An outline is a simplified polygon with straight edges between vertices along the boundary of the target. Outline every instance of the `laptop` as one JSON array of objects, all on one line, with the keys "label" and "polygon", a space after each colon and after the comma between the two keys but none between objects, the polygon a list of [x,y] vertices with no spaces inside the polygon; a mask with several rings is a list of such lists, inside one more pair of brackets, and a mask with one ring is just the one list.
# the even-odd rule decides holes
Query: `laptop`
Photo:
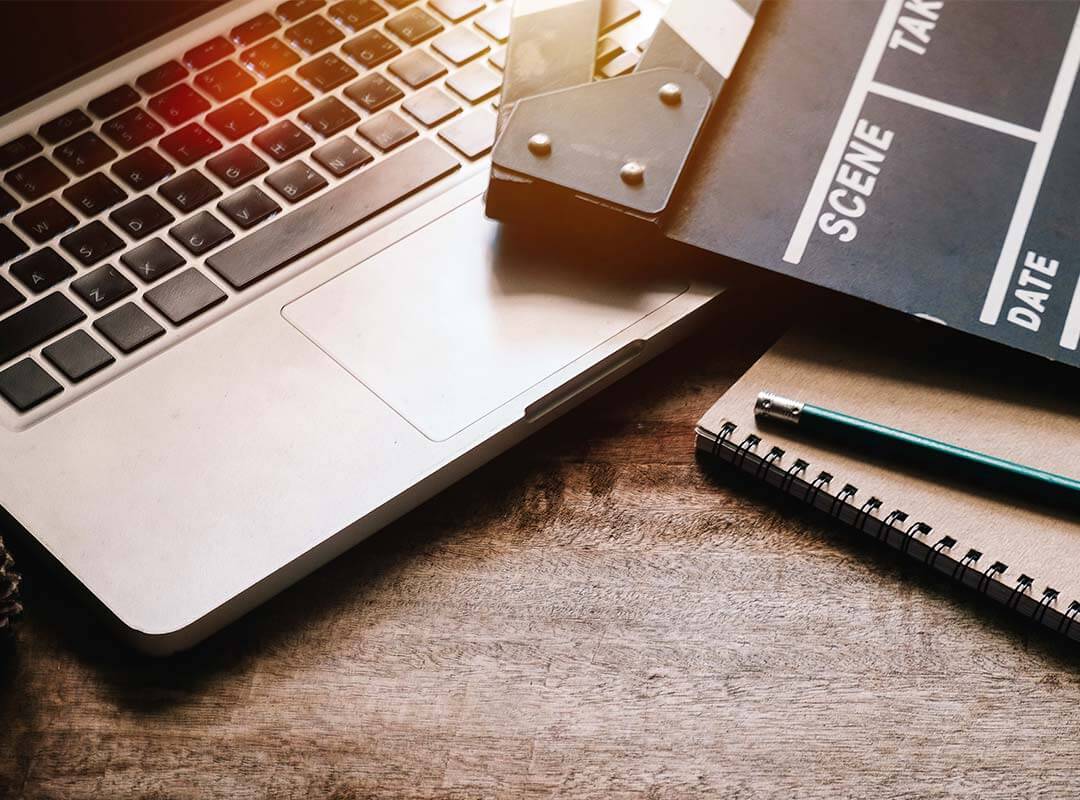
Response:
[{"label": "laptop", "polygon": [[[227,3],[8,4],[2,11],[33,45],[34,58],[9,67],[20,89],[39,94],[0,118],[0,501],[8,528],[27,533],[74,578],[125,639],[144,652],[163,654],[187,648],[358,542],[677,340],[723,290],[682,273],[676,264],[500,228],[484,216],[482,204],[511,18],[511,0],[239,0]],[[652,0],[604,0],[598,78],[631,72],[663,8]]]}]

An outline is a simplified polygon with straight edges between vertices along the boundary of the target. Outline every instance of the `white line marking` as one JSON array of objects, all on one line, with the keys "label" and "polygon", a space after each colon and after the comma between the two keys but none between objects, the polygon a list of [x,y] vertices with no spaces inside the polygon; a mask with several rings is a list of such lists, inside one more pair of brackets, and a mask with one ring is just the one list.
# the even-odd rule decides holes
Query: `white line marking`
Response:
[{"label": "white line marking", "polygon": [[963,108],[926,97],[874,81],[869,85],[869,92],[916,107],[965,122],[1012,136],[1034,142],[1038,141],[1040,133],[1035,130]]},{"label": "white line marking", "polygon": [[1053,88],[1044,119],[1008,230],[1003,247],[995,268],[979,320],[988,325],[997,325],[1007,293],[1012,282],[1014,270],[1056,139],[1080,63],[1080,14],[1078,14]]},{"label": "white line marking", "polygon": [[1078,278],[1059,344],[1064,348],[1075,351],[1080,345],[1080,277]]},{"label": "white line marking", "polygon": [[885,51],[889,37],[895,25],[904,0],[887,0],[874,30],[862,62],[857,72],[833,134],[783,257],[784,261],[794,264],[800,263],[813,230],[819,213],[853,131],[867,94]]}]

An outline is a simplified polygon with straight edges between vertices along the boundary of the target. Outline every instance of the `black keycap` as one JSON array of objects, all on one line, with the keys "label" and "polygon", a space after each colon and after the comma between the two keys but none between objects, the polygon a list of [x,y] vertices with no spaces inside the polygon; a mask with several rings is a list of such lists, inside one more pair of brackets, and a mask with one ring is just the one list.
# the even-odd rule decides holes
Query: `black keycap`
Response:
[{"label": "black keycap", "polygon": [[393,8],[399,10],[407,6],[416,1],[417,0],[387,0],[388,4]]},{"label": "black keycap", "polygon": [[196,76],[195,83],[199,88],[220,102],[224,102],[254,86],[256,82],[254,78],[231,60],[221,62]]},{"label": "black keycap", "polygon": [[340,58],[332,53],[327,53],[309,63],[302,66],[297,70],[298,75],[313,87],[322,92],[326,92],[356,77],[358,73]]},{"label": "black keycap", "polygon": [[96,220],[60,239],[60,246],[84,266],[91,265],[124,248],[124,241],[118,236],[101,221]]},{"label": "black keycap", "polygon": [[20,412],[28,411],[62,391],[61,385],[31,359],[27,358],[0,372],[0,394]]},{"label": "black keycap", "polygon": [[149,187],[173,173],[173,168],[171,164],[151,148],[143,148],[113,164],[110,170],[136,191],[140,191]]},{"label": "black keycap", "polygon": [[341,46],[342,51],[359,64],[369,69],[378,65],[401,53],[400,47],[380,32],[376,30],[370,30],[363,33]]},{"label": "black keycap", "polygon": [[95,311],[100,311],[135,291],[135,286],[129,281],[114,267],[110,265],[105,265],[77,279],[71,283],[71,289]]},{"label": "black keycap", "polygon": [[84,175],[96,169],[116,157],[117,152],[93,132],[87,131],[56,148],[52,153],[55,159],[77,175]]},{"label": "black keycap", "polygon": [[144,144],[165,132],[165,128],[147,112],[140,108],[132,108],[117,116],[102,125],[102,133],[112,141],[123,149],[129,151]]},{"label": "black keycap", "polygon": [[237,99],[223,107],[212,112],[206,116],[206,122],[210,127],[230,140],[234,141],[245,136],[268,122],[268,118],[242,99]]},{"label": "black keycap", "polygon": [[140,101],[139,93],[133,88],[127,85],[122,85],[90,101],[88,107],[92,114],[101,119],[105,119],[114,115],[128,107]]},{"label": "black keycap", "polygon": [[0,215],[4,215],[18,208],[18,201],[4,189],[0,188]]},{"label": "black keycap", "polygon": [[31,201],[37,200],[68,182],[68,178],[46,158],[40,156],[6,173],[4,180],[7,184],[15,189],[17,193],[26,200]]},{"label": "black keycap", "polygon": [[284,36],[288,42],[308,55],[312,55],[345,38],[344,34],[331,23],[322,16],[317,15],[310,17],[286,30]]},{"label": "black keycap", "polygon": [[174,270],[185,263],[185,259],[159,238],[153,238],[121,256],[121,262],[145,283],[151,283]]},{"label": "black keycap", "polygon": [[326,180],[302,161],[296,161],[270,175],[266,180],[269,185],[284,198],[290,202],[297,202],[324,187],[328,185]]},{"label": "black keycap", "polygon": [[389,67],[389,71],[413,88],[418,88],[446,74],[448,69],[432,56],[423,50],[418,49],[410,52],[393,62]]},{"label": "black keycap", "polygon": [[243,144],[237,145],[222,153],[207,160],[206,165],[207,169],[230,187],[235,187],[268,170],[268,164]]},{"label": "black keycap", "polygon": [[277,7],[275,13],[284,21],[288,23],[298,20],[320,8],[325,4],[325,0],[288,0]]},{"label": "black keycap", "polygon": [[184,246],[191,254],[196,256],[204,254],[226,240],[233,238],[233,232],[208,212],[203,211],[173,227],[170,231],[170,235]]},{"label": "black keycap", "polygon": [[324,137],[331,136],[349,127],[359,120],[359,116],[347,106],[335,97],[328,97],[302,110],[298,116],[306,124]]},{"label": "black keycap", "polygon": [[92,216],[124,200],[127,196],[125,192],[103,173],[96,173],[65,189],[62,194],[65,200],[86,216]]},{"label": "black keycap", "polygon": [[336,177],[342,177],[363,165],[373,160],[373,156],[347,136],[342,136],[315,150],[312,154],[313,159]]},{"label": "black keycap", "polygon": [[29,247],[13,232],[6,225],[0,225],[0,263],[8,261],[28,251]]},{"label": "black keycap", "polygon": [[3,363],[27,351],[86,318],[85,314],[69,299],[59,292],[55,292],[23,308],[6,318],[0,321],[0,363]]},{"label": "black keycap", "polygon": [[0,276],[0,315],[24,302],[25,297],[9,282]]},{"label": "black keycap", "polygon": [[431,87],[407,98],[402,104],[402,108],[408,113],[426,126],[431,127],[437,125],[455,115],[461,111],[460,106],[452,99],[435,87]]},{"label": "black keycap", "polygon": [[256,186],[248,186],[218,203],[218,209],[243,229],[249,228],[276,214],[281,210],[280,206]]},{"label": "black keycap", "polygon": [[239,60],[249,70],[264,78],[271,76],[298,63],[301,59],[292,49],[276,38],[270,38],[240,53]]},{"label": "black keycap", "polygon": [[490,151],[494,144],[496,127],[496,115],[487,108],[480,108],[439,130],[439,137],[448,143],[469,159],[476,159]]},{"label": "black keycap", "polygon": [[150,94],[156,93],[182,80],[187,76],[188,72],[178,61],[171,60],[139,76],[136,80],[137,87]]},{"label": "black keycap", "polygon": [[185,213],[193,210],[221,195],[221,190],[212,182],[196,170],[189,170],[161,185],[158,190],[170,203],[180,211]]},{"label": "black keycap", "polygon": [[443,26],[436,18],[419,8],[414,7],[388,20],[384,25],[387,29],[410,45],[415,45],[443,30]]},{"label": "black keycap", "polygon": [[344,0],[331,6],[327,11],[331,19],[354,33],[387,16],[387,12],[377,3],[372,0]]},{"label": "black keycap", "polygon": [[401,117],[393,111],[386,111],[376,116],[367,120],[356,129],[358,133],[381,150],[387,151],[395,148],[417,136],[417,131]]},{"label": "black keycap", "polygon": [[141,239],[173,221],[174,217],[150,196],[141,196],[110,213],[110,219],[118,226],[135,239]]},{"label": "black keycap", "polygon": [[43,349],[42,355],[72,382],[79,382],[115,362],[115,358],[102,347],[85,331],[77,330]]},{"label": "black keycap", "polygon": [[501,44],[505,44],[509,38],[511,18],[510,3],[501,3],[477,18],[476,23],[477,28]]},{"label": "black keycap", "polygon": [[239,46],[246,46],[272,33],[280,28],[280,23],[271,15],[264,13],[234,27],[230,33],[230,38]]},{"label": "black keycap", "polygon": [[38,153],[43,149],[41,144],[31,135],[25,134],[0,146],[0,169],[6,169]]},{"label": "black keycap", "polygon": [[288,76],[281,76],[251,92],[252,99],[268,111],[276,116],[282,116],[297,108],[313,99],[312,95],[293,79]]},{"label": "black keycap", "polygon": [[13,221],[19,228],[37,242],[42,243],[74,227],[77,223],[77,219],[58,202],[51,197],[14,216]]},{"label": "black keycap", "polygon": [[423,140],[375,164],[319,197],[208,258],[206,263],[234,287],[243,288],[285,266],[306,253],[458,169],[460,163],[431,140]]},{"label": "black keycap", "polygon": [[145,299],[158,311],[175,325],[183,324],[226,299],[226,294],[218,287],[196,269],[190,268],[145,293]]},{"label": "black keycap", "polygon": [[455,65],[460,66],[488,52],[490,48],[487,42],[478,34],[466,27],[459,27],[450,30],[433,41],[432,48]]},{"label": "black keycap", "polygon": [[290,121],[283,120],[253,137],[253,143],[277,161],[282,162],[303,151],[313,146],[315,141]]},{"label": "black keycap", "polygon": [[218,36],[187,51],[183,57],[184,63],[193,70],[200,70],[230,55],[234,49],[233,45],[224,37]]},{"label": "black keycap", "polygon": [[404,97],[404,93],[394,84],[378,73],[371,73],[343,90],[346,96],[366,111],[371,112],[377,111]]},{"label": "black keycap", "polygon": [[197,123],[190,124],[162,138],[159,143],[161,148],[182,164],[188,166],[222,147],[221,142],[213,136]]},{"label": "black keycap", "polygon": [[446,81],[446,85],[470,103],[476,104],[493,96],[500,88],[502,81],[501,77],[490,70],[482,63],[474,63],[454,73]]},{"label": "black keycap", "polygon": [[93,326],[123,353],[130,353],[165,333],[165,329],[135,304],[128,302],[106,314],[94,322]]},{"label": "black keycap", "polygon": [[51,248],[45,248],[15,262],[10,269],[12,275],[34,294],[38,294],[50,288],[58,283],[75,274],[75,269]]},{"label": "black keycap", "polygon": [[152,98],[148,102],[148,106],[152,112],[172,126],[179,125],[210,109],[210,103],[187,84],[181,84],[171,88]]},{"label": "black keycap", "polygon": [[72,135],[89,127],[93,124],[90,118],[80,109],[74,109],[43,124],[38,130],[38,134],[48,143],[55,144]]}]

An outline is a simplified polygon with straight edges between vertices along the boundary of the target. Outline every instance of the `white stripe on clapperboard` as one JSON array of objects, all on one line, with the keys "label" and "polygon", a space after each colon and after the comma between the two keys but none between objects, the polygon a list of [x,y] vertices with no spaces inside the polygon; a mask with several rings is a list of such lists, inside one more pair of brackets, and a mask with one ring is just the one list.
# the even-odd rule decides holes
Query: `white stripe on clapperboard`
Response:
[{"label": "white stripe on clapperboard", "polygon": [[[984,324],[996,325],[1013,277],[1013,273],[1080,63],[1080,14],[1072,30],[1040,130],[1034,130],[879,83],[874,79],[905,0],[887,0],[876,26],[816,176],[783,257],[785,262],[800,264],[822,207],[868,94],[875,94],[943,115],[1033,142],[1035,146],[979,318]],[[1076,349],[1080,343],[1080,284],[1078,280],[1060,342],[1064,348]]]}]

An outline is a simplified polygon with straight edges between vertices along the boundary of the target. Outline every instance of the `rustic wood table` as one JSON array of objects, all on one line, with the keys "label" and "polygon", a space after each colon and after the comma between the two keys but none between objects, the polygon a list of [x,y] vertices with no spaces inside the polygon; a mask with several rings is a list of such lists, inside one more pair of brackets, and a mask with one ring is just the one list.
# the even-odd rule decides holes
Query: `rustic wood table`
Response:
[{"label": "rustic wood table", "polygon": [[723,478],[709,478],[693,460],[691,428],[696,419],[772,340],[784,306],[763,317],[750,301],[736,324],[702,332],[194,650],[165,661],[137,657],[106,635],[75,598],[31,570],[20,646],[0,667],[0,796],[37,798],[488,797],[1074,797],[1080,794],[1080,673],[1074,648],[1025,626],[887,554]]}]

